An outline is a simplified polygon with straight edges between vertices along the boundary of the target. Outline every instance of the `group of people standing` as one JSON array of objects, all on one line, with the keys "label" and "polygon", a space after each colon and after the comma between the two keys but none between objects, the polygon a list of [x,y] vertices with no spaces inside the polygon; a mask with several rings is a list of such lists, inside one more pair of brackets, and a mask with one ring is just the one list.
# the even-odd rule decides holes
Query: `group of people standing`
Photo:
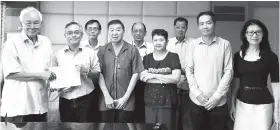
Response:
[{"label": "group of people standing", "polygon": [[[152,43],[145,41],[146,27],[144,23],[137,22],[132,25],[131,32],[134,40],[129,43],[123,40],[125,27],[121,20],[111,20],[108,24],[108,35],[110,39],[110,43],[102,44],[98,41],[98,37],[101,32],[101,25],[98,20],[89,20],[85,25],[85,30],[89,40],[81,41],[84,34],[83,26],[76,22],[71,22],[66,25],[64,35],[68,46],[53,54],[50,40],[46,37],[39,34],[42,21],[42,15],[37,9],[30,7],[21,10],[20,19],[23,30],[19,36],[11,37],[5,42],[1,60],[3,68],[4,84],[2,97],[1,116],[5,117],[5,121],[14,122],[18,121],[29,122],[46,121],[48,106],[48,86],[50,82],[56,79],[56,74],[50,71],[47,67],[74,65],[80,73],[81,86],[70,86],[66,88],[51,90],[59,92],[59,106],[60,118],[62,122],[92,122],[96,121],[107,122],[130,122],[163,123],[170,130],[178,129],[187,130],[189,125],[195,130],[228,130],[227,123],[231,116],[235,121],[233,130],[269,130],[274,120],[279,125],[280,111],[279,101],[280,97],[279,86],[279,64],[277,55],[271,51],[268,39],[268,31],[266,27],[261,21],[253,19],[246,22],[243,27],[240,35],[242,43],[241,50],[233,55],[230,42],[215,35],[216,18],[212,11],[200,12],[197,16],[197,25],[202,37],[194,39],[185,37],[188,26],[188,20],[179,16],[174,21],[174,26],[176,37],[168,39],[168,32],[163,29],[154,29],[151,34]],[[232,104],[229,112],[227,101],[227,91],[232,88]],[[267,86],[268,75],[272,83],[272,93]]]}]

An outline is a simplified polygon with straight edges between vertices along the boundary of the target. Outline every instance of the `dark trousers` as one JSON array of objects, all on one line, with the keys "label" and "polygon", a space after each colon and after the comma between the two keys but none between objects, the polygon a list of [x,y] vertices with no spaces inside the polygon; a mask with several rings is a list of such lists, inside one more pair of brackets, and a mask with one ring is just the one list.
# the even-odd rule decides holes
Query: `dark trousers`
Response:
[{"label": "dark trousers", "polygon": [[60,97],[59,104],[59,109],[61,122],[88,122],[92,121],[90,119],[92,115],[89,114],[91,110],[90,111],[92,104],[92,97],[93,92],[90,93],[90,94],[79,97],[78,98],[69,100],[64,98]]},{"label": "dark trousers", "polygon": [[189,91],[187,90],[180,90],[178,93],[179,98],[178,98],[179,103],[178,110],[178,124],[177,129],[180,130],[192,130],[191,122],[190,117],[190,102],[193,102],[190,99],[189,95]]},{"label": "dark trousers", "polygon": [[134,122],[141,123],[145,123],[145,110],[144,95],[144,82],[140,81],[138,81],[136,85],[134,90],[135,92],[135,105],[134,118]]},{"label": "dark trousers", "polygon": [[15,125],[17,128],[21,128],[25,126],[28,122],[46,122],[47,120],[47,113],[42,113],[44,114],[33,114],[20,116],[12,117],[1,117],[1,122],[9,122],[15,124]]},{"label": "dark trousers", "polygon": [[213,109],[209,111],[207,110],[202,106],[197,105],[191,101],[190,113],[193,130],[228,130],[227,125],[229,119],[228,108],[227,104],[226,104],[222,106],[216,107]]},{"label": "dark trousers", "polygon": [[176,109],[172,108],[155,108],[147,106],[145,108],[146,115],[145,113],[146,117],[146,120],[145,118],[146,123],[161,123],[165,125],[167,129],[167,130],[171,130],[176,129]]},{"label": "dark trousers", "polygon": [[20,116],[12,117],[3,117],[4,120],[2,121],[9,122],[46,122],[47,120],[47,113],[42,113],[44,114],[33,114]]},{"label": "dark trousers", "polygon": [[98,105],[99,105],[99,95],[101,94],[101,90],[99,86],[99,84],[94,84],[95,88],[95,90],[93,92],[92,96],[92,100],[90,112],[90,122],[101,122],[101,116]]},{"label": "dark trousers", "polygon": [[113,122],[117,123],[115,122],[120,123],[118,122],[122,123],[133,122],[133,116],[134,112],[132,111],[126,111],[122,110],[110,109],[112,110],[102,111],[101,112],[101,118],[102,122],[113,123]]}]

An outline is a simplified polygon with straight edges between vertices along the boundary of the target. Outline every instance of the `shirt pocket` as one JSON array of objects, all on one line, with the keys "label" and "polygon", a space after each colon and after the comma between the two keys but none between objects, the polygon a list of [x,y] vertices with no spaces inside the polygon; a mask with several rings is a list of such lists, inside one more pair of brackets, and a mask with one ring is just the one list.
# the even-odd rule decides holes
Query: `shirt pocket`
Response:
[{"label": "shirt pocket", "polygon": [[127,72],[129,72],[127,73],[131,72],[132,68],[132,64],[130,58],[128,57],[124,57],[117,59],[119,60],[117,64],[117,68],[122,71]]}]

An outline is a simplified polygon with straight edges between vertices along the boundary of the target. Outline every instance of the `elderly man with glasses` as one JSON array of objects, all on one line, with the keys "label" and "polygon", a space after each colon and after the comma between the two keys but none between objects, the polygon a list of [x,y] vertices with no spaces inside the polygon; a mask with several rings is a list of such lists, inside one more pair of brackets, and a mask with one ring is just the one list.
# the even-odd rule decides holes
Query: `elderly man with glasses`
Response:
[{"label": "elderly man with glasses", "polygon": [[4,74],[5,82],[3,90],[1,112],[1,116],[5,117],[5,121],[12,122],[45,122],[47,119],[48,104],[47,87],[47,82],[55,79],[56,78],[55,74],[51,72],[47,69],[50,65],[52,44],[50,40],[46,37],[38,34],[41,27],[42,19],[42,14],[38,10],[33,7],[27,7],[21,11],[19,18],[23,29],[20,35],[16,36],[10,38],[5,42],[2,54],[3,74]]}]

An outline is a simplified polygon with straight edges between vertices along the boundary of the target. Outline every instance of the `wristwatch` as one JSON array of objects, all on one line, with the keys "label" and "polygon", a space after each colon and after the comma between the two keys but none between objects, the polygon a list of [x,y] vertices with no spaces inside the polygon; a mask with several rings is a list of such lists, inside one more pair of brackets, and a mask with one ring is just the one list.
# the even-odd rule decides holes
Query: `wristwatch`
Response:
[{"label": "wristwatch", "polygon": [[88,72],[86,73],[89,77],[90,72],[91,74],[91,69],[89,68]]}]

